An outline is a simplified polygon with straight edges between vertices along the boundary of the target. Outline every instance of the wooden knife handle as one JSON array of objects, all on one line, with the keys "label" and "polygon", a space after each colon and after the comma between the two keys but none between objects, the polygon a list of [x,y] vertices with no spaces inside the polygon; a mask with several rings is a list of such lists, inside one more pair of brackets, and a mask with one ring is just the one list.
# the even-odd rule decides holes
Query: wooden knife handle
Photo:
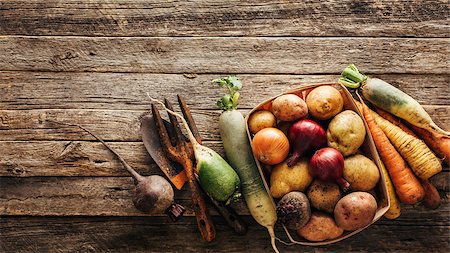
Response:
[{"label": "wooden knife handle", "polygon": [[191,192],[191,199],[193,204],[193,208],[195,213],[199,230],[203,239],[204,240],[210,242],[215,238],[216,232],[212,219],[207,209],[205,201],[203,197],[202,192],[196,180],[193,170],[192,160],[187,160],[184,168],[188,177],[188,182]]},{"label": "wooden knife handle", "polygon": [[208,194],[208,198],[211,202],[215,208],[225,220],[229,226],[233,229],[235,233],[239,235],[243,235],[246,234],[247,230],[247,225],[234,210],[230,207],[225,205],[225,204],[214,199],[210,196]]}]

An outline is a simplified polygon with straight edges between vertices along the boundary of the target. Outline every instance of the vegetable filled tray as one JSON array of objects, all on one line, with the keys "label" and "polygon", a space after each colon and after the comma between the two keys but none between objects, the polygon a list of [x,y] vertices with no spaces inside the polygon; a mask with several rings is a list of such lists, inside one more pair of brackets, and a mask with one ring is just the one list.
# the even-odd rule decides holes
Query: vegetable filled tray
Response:
[{"label": "vegetable filled tray", "polygon": [[[277,216],[292,243],[314,246],[330,244],[340,241],[360,232],[378,220],[386,213],[390,206],[383,165],[380,159],[366,122],[355,101],[347,89],[342,84],[307,84],[286,92],[271,98],[261,103],[250,111],[245,119],[247,127],[247,132],[259,172],[264,181],[266,190],[277,204]],[[334,156],[330,150],[340,150],[338,156],[345,157],[346,164],[347,179],[339,178],[332,179],[320,172],[321,157]],[[319,145],[323,149],[313,148],[308,152],[307,147],[309,142],[313,146],[314,140],[299,140],[300,145],[294,147],[292,139],[295,138],[295,127],[301,131],[307,131],[313,127],[307,126],[302,129],[302,125],[315,123],[323,127],[323,131],[327,131],[327,143]],[[322,101],[327,95],[329,87],[335,88],[330,92],[337,91],[342,99],[340,107],[336,110],[328,108],[322,104],[315,108],[311,108],[315,94],[310,92],[319,87],[322,93],[318,95]],[[290,147],[286,148],[280,147],[275,153],[280,152],[285,154],[270,155],[271,151],[269,147],[268,139],[262,135],[271,135],[260,131],[273,129],[273,135],[279,130],[289,137]],[[358,169],[347,167],[354,159],[355,166],[365,170],[367,164],[359,161],[361,157],[374,165],[375,172],[368,172],[363,175],[375,175],[372,181],[373,186],[369,186],[358,178],[358,170],[353,177],[351,172]],[[309,217],[298,217],[288,212],[295,206],[290,198],[298,199],[307,198],[306,205],[311,212]],[[365,130],[365,134],[360,137],[362,144],[352,147],[358,141],[351,122],[345,122],[346,114],[361,120],[360,128]],[[284,96],[292,94],[298,97],[303,101],[310,102],[305,113],[300,109],[291,112],[289,108],[296,108],[295,101],[289,100],[296,97]],[[348,212],[352,207],[355,212],[371,208],[375,213],[365,217],[353,216]],[[268,111],[273,113],[276,122],[268,123],[261,115]],[[376,201],[376,206],[368,200],[370,207],[351,206],[356,202],[365,203],[367,197]],[[321,235],[320,230],[337,231],[330,234]],[[335,189],[331,192],[329,182],[333,181]],[[334,198],[332,206],[326,203],[330,198]],[[300,200],[298,208],[304,208],[305,204]],[[346,136],[338,136],[334,131],[340,131]],[[283,140],[275,139],[275,143],[283,143]],[[284,103],[291,103],[287,108],[283,108]],[[273,125],[267,128],[260,126],[265,124]],[[322,226],[329,221],[331,227]],[[292,198],[293,192],[299,195]],[[298,106],[306,108],[306,104]],[[322,227],[316,227],[320,222]],[[263,119],[259,121],[254,118]],[[318,132],[314,130],[311,134]]]}]

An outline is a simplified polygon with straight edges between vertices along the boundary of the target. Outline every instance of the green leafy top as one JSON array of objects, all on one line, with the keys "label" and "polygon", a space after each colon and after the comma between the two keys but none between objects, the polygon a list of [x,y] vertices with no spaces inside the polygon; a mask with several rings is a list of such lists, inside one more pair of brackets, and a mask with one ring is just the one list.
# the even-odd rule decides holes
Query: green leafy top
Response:
[{"label": "green leafy top", "polygon": [[338,82],[349,88],[356,88],[360,87],[360,85],[366,81],[368,77],[366,76],[358,70],[354,64],[350,64],[347,68],[344,69]]},{"label": "green leafy top", "polygon": [[215,83],[222,87],[226,87],[229,91],[229,94],[224,95],[221,99],[218,100],[217,105],[219,108],[225,111],[229,110],[233,110],[237,108],[238,103],[239,93],[238,91],[242,88],[242,84],[238,77],[237,77],[233,75],[223,78],[217,79],[212,80],[212,83]]}]

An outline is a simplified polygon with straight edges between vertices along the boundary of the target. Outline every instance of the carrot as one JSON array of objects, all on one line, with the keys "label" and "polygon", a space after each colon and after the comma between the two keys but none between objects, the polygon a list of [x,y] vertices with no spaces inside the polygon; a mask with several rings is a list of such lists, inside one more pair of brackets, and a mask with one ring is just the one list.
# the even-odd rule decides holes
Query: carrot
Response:
[{"label": "carrot", "polygon": [[433,184],[432,184],[427,180],[421,180],[422,185],[425,191],[425,195],[422,201],[422,202],[424,205],[426,207],[430,209],[435,209],[439,207],[440,203],[441,202],[439,193]]},{"label": "carrot", "polygon": [[383,175],[387,190],[388,198],[390,203],[390,207],[384,215],[386,218],[391,219],[395,219],[399,217],[401,213],[401,209],[400,202],[395,192],[395,189],[393,184],[390,178],[387,170],[382,161],[380,164],[380,168],[381,172]]},{"label": "carrot", "polygon": [[362,93],[364,97],[374,105],[383,109],[416,126],[430,130],[433,130],[445,135],[450,136],[450,132],[446,131],[442,129],[434,123],[430,116],[418,102],[410,96],[392,85],[378,78],[371,78],[360,73],[354,64],[350,64],[342,73],[338,82],[350,88],[357,88],[362,85]]},{"label": "carrot", "polygon": [[435,155],[441,159],[448,164],[450,164],[450,137],[438,133],[433,131],[429,131],[415,126],[403,121],[397,117],[379,108],[376,108],[376,112],[381,116],[395,125],[399,127],[404,131],[411,135],[416,137],[422,139],[431,150],[434,151]]},{"label": "carrot", "polygon": [[395,187],[398,196],[401,202],[408,204],[414,204],[420,201],[424,196],[424,190],[417,178],[414,175],[401,156],[392,145],[387,137],[381,129],[375,122],[370,110],[361,98],[360,99],[362,104],[363,114],[368,126],[373,139],[380,156],[388,171],[391,179]]},{"label": "carrot", "polygon": [[401,129],[408,134],[417,138],[419,138],[414,132],[403,123],[401,119],[381,109],[377,107],[376,108],[376,112],[382,117]]},{"label": "carrot", "polygon": [[369,109],[376,123],[383,131],[393,145],[401,155],[407,162],[417,177],[426,180],[432,176],[442,171],[442,166],[440,161],[426,145],[423,141],[413,136],[408,134],[401,129],[380,116],[375,112]]},{"label": "carrot", "polygon": [[407,123],[407,124],[420,138],[424,140],[427,145],[434,151],[436,155],[449,165],[450,165],[450,138],[449,136],[443,135],[434,131],[430,131],[411,125]]}]

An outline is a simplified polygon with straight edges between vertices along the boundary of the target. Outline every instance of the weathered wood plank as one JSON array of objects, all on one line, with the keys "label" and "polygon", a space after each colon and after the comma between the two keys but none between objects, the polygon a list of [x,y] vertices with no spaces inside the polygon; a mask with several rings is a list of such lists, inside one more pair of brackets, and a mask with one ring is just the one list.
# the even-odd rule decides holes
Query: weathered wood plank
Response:
[{"label": "weathered wood plank", "polygon": [[356,2],[351,0],[318,2],[314,1],[275,1],[271,0],[259,1],[215,1],[207,0],[191,2],[181,1],[99,1],[31,1],[18,0],[5,2],[0,5],[0,34],[11,35],[74,35],[103,36],[384,36],[437,37],[448,36],[448,23],[446,19],[449,9],[445,1],[413,1],[409,0],[393,1],[360,1]]},{"label": "weathered wood plank", "polygon": [[[134,209],[130,200],[132,181],[110,153],[76,128],[56,127],[46,123],[44,119],[56,119],[83,124],[111,141],[121,141],[110,143],[142,174],[160,174],[141,143],[138,131],[138,118],[149,106],[144,94],[148,91],[159,98],[177,93],[189,94],[196,119],[208,146],[223,153],[215,125],[220,111],[213,110],[216,98],[223,92],[209,84],[214,75],[178,75],[127,73],[79,73],[83,71],[102,72],[204,73],[279,73],[284,75],[243,75],[246,86],[241,103],[242,108],[248,109],[267,97],[307,81],[334,81],[341,70],[351,59],[366,72],[372,72],[400,87],[423,103],[437,123],[445,127],[450,125],[448,58],[448,4],[443,1],[377,1],[275,4],[271,1],[252,3],[237,1],[222,3],[210,1],[155,3],[141,0],[108,2],[92,1],[19,1],[0,2],[0,35],[170,36],[382,36],[441,37],[441,39],[337,38],[158,38],[14,37],[0,37],[0,70],[20,70],[16,72],[0,72],[0,133],[0,177],[0,192],[0,252],[75,252],[86,251],[121,252],[175,251],[190,252],[208,251],[229,252],[246,251],[268,252],[270,248],[266,231],[247,216],[251,231],[244,237],[234,236],[217,216],[219,235],[213,244],[201,243],[193,217],[186,217],[178,224],[171,224],[163,217],[129,217],[145,216]],[[441,194],[443,205],[437,210],[426,210],[422,207],[405,207],[402,216],[396,221],[381,220],[365,232],[336,245],[318,248],[302,247],[280,248],[285,252],[303,251],[384,252],[389,251],[412,252],[443,252],[449,250],[448,231],[450,220],[449,170],[433,178]],[[177,193],[177,199],[189,208],[186,216],[193,216],[188,193],[185,189]],[[127,216],[123,217],[18,217],[23,215],[54,216]],[[240,214],[249,215],[243,202],[234,205]],[[74,71],[78,73],[55,73],[33,72],[40,71]],[[285,73],[316,75],[293,76]]]},{"label": "weathered wood plank", "polygon": [[200,37],[188,38],[179,37],[165,38],[131,37],[37,37],[8,36],[0,38],[0,63],[0,70],[68,71],[119,72],[184,73],[273,73],[296,74],[339,73],[351,62],[368,72],[377,73],[424,73],[447,74],[450,42],[447,38],[424,39],[402,38],[314,38],[308,37],[298,38],[237,38],[233,37],[223,38]]},{"label": "weathered wood plank", "polygon": [[[211,75],[184,75],[162,74],[128,73],[98,73],[42,72],[13,72],[5,71],[0,73],[0,91],[2,95],[0,102],[0,109],[43,109],[47,108],[74,109],[148,109],[149,101],[144,93],[149,92],[153,97],[174,99],[176,94],[183,94],[191,107],[198,109],[215,109],[216,101],[226,90],[210,83],[214,79],[225,75],[221,74]],[[337,82],[339,75],[250,75],[240,74],[244,87],[239,98],[240,108],[251,108],[268,98],[285,91],[306,83],[316,83]],[[450,105],[448,97],[450,90],[450,75],[446,74],[442,75],[379,74],[375,75],[401,89],[423,104],[430,105]],[[367,72],[371,69],[361,69]]]},{"label": "weathered wood plank", "polygon": [[[48,121],[46,120],[53,120],[70,123],[75,123],[84,126],[106,140],[115,141],[141,141],[139,116],[146,115],[147,111],[125,110],[64,110],[60,109],[54,110],[42,110],[0,110],[0,118],[3,120],[0,123],[0,140],[12,141],[57,140],[95,140],[92,136],[75,126],[67,126]],[[218,119],[221,111],[192,110],[193,117],[196,122],[203,140],[219,140]],[[249,110],[241,110],[244,114]],[[446,118],[441,119],[446,123]]]},{"label": "weathered wood plank", "polygon": [[[98,134],[105,140],[114,141],[141,141],[139,117],[148,112],[137,110],[87,110],[57,109],[53,110],[43,109],[36,110],[0,110],[0,141],[30,141],[53,140],[94,140],[94,138],[77,127],[66,126],[51,122],[46,120],[55,120],[63,122],[75,123],[84,126]],[[218,128],[218,119],[220,114],[220,110],[192,110],[193,117],[197,124],[201,135],[204,140],[220,140],[220,136]],[[450,130],[450,106],[424,106],[436,123],[446,129]],[[239,110],[245,115],[249,110]]]},{"label": "weathered wood plank", "polygon": [[[128,172],[126,171],[116,157],[98,142],[74,141],[52,141],[54,142],[42,141],[37,142],[29,141],[16,141],[12,142],[0,142],[0,176],[22,177],[43,176],[129,176]],[[142,142],[111,142],[107,143],[112,147],[134,168],[140,173],[147,175],[154,174],[162,174],[149,155]],[[218,141],[205,141],[204,145],[211,148],[224,156],[222,143]]]},{"label": "weathered wood plank", "polygon": [[[25,178],[1,177],[0,191],[0,215],[66,216],[78,216],[82,215],[91,216],[151,216],[153,215],[142,213],[133,207],[131,200],[133,185],[133,181],[131,177],[57,177],[37,177]],[[185,186],[181,191],[176,192],[176,200],[187,208],[186,215],[190,216],[194,215],[190,198],[190,194]],[[249,214],[243,202],[232,204],[237,207],[239,213],[245,214]],[[152,214],[158,216],[164,216],[163,213]],[[211,208],[212,214],[218,214]]]},{"label": "weathered wood plank", "polygon": [[[52,142],[34,142],[24,141],[22,142],[0,142],[0,176],[28,177],[31,176],[128,176],[129,174],[111,152],[106,149],[99,143],[70,141]],[[147,153],[143,144],[136,142],[123,142],[119,143],[109,143],[128,163],[140,173],[145,174],[161,174],[158,168]]]},{"label": "weathered wood plank", "polygon": [[[208,243],[202,241],[197,230],[195,218],[185,218],[177,223],[168,223],[166,218],[124,217],[92,217],[82,218],[72,217],[68,218],[56,217],[10,217],[0,219],[0,228],[2,232],[0,247],[1,252],[134,252],[138,253],[159,252],[270,252],[271,248],[266,230],[249,217],[245,218],[249,225],[249,232],[243,236],[239,236],[233,233],[219,217],[214,218],[217,229],[217,236],[214,242]],[[297,245],[288,247],[278,243],[281,252],[426,252],[447,252],[449,247],[448,226],[442,226],[429,227],[419,223],[409,226],[403,226],[401,222],[387,221],[386,224],[375,224],[364,231],[342,242],[321,247],[310,247]],[[277,231],[278,236],[285,238],[283,231]]]},{"label": "weathered wood plank", "polygon": [[[19,177],[50,176],[128,176],[128,172],[125,171],[123,167],[113,154],[97,142],[77,141],[2,141],[0,144],[0,176]],[[127,162],[140,173],[148,175],[153,174],[162,174],[154,163],[141,142],[110,142],[109,145],[118,151]],[[211,148],[220,154],[225,157],[223,147],[221,141],[205,141],[204,145]],[[443,168],[448,171],[448,166]],[[445,182],[439,182],[443,186]]]},{"label": "weathered wood plank", "polygon": [[[26,178],[0,177],[0,215],[66,216],[152,216],[140,212],[134,208],[131,199],[133,184],[131,177],[32,177]],[[415,207],[405,205],[400,219],[405,219],[406,224],[420,221],[423,224],[445,225],[450,223],[448,213],[450,209],[450,195],[448,191],[448,183],[444,183],[442,178],[450,179],[450,172],[446,171],[435,176],[432,181],[441,193],[442,205],[438,210],[427,210],[421,206]],[[190,200],[190,195],[186,185],[182,190],[176,192],[176,199],[188,208],[186,216],[193,215]],[[249,211],[242,201],[233,205],[239,214],[249,215]],[[213,215],[218,214],[211,208]],[[153,214],[158,217],[164,214]]]}]

